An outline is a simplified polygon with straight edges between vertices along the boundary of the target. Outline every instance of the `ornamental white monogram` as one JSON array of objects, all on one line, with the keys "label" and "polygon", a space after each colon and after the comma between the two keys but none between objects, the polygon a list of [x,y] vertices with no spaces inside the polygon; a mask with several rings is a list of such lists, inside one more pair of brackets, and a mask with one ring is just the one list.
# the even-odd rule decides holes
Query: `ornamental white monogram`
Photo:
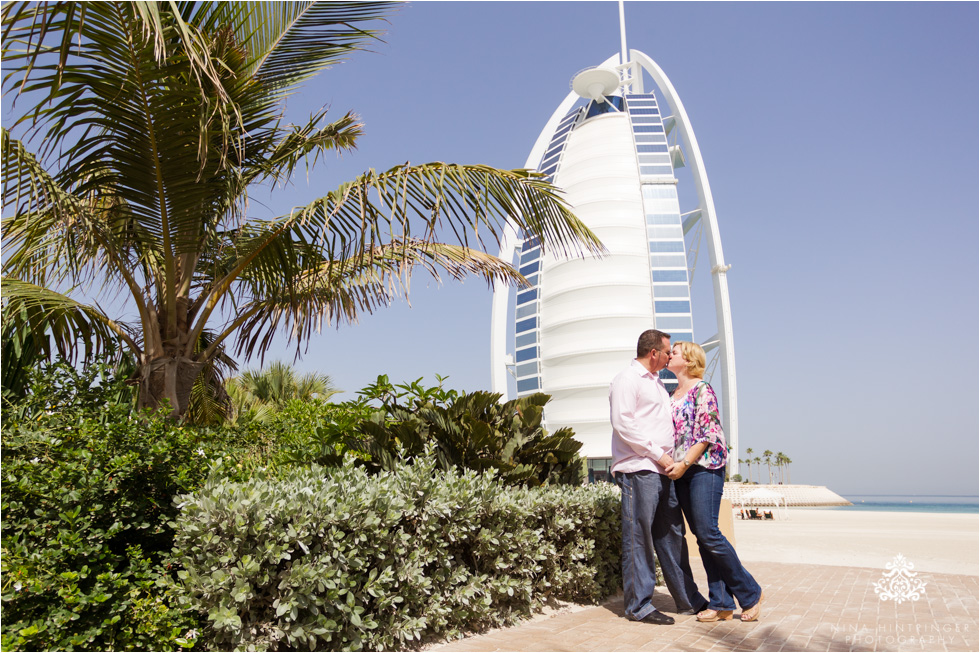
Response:
[{"label": "ornamental white monogram", "polygon": [[908,601],[916,601],[924,595],[925,583],[921,580],[916,578],[917,572],[911,571],[915,566],[901,554],[898,554],[891,563],[886,564],[887,571],[883,574],[881,579],[874,585],[876,594],[881,601],[893,600],[898,604]]}]

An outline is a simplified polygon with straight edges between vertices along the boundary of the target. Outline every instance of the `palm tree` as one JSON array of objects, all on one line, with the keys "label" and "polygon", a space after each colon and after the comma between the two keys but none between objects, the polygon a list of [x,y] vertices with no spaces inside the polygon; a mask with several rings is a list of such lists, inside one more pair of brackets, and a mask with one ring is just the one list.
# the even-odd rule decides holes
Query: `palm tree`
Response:
[{"label": "palm tree", "polygon": [[[243,2],[173,3],[139,2],[6,3],[2,8],[4,93],[14,97],[20,118],[2,131],[3,243],[4,327],[29,331],[44,343],[43,355],[87,356],[114,340],[136,356],[140,407],[157,408],[167,400],[175,417],[183,416],[202,370],[209,370],[209,384],[221,383],[223,350],[235,341],[235,355],[264,355],[278,332],[287,332],[299,355],[315,329],[352,322],[406,294],[413,269],[457,278],[479,273],[488,282],[527,283],[512,266],[481,251],[499,240],[507,221],[560,254],[602,252],[601,244],[537,172],[441,163],[399,165],[385,172],[368,171],[309,204],[268,220],[248,216],[250,188],[288,183],[297,167],[311,167],[328,152],[354,150],[362,126],[352,112],[328,122],[325,109],[298,125],[283,124],[284,100],[307,80],[378,37],[372,27],[395,3]],[[95,302],[78,295],[82,284],[96,289]],[[452,234],[450,243],[437,243],[438,234]],[[111,309],[98,303],[112,297]]]},{"label": "palm tree", "polygon": [[781,485],[783,482],[783,468],[786,458],[782,451],[775,454],[775,463],[777,467],[777,470],[779,482]]},{"label": "palm tree", "polygon": [[760,457],[757,456],[753,458],[753,462],[756,466],[760,466],[757,472],[759,480],[758,479],[757,484],[761,482],[761,461]]},{"label": "palm tree", "polygon": [[225,385],[231,401],[233,419],[245,419],[263,421],[275,411],[281,409],[291,400],[300,400],[305,402],[323,401],[340,392],[333,385],[329,376],[315,372],[299,375],[290,365],[276,360],[266,369],[254,371],[247,371],[240,376],[229,379]]},{"label": "palm tree", "polygon": [[786,470],[786,476],[787,474],[786,480],[788,484],[791,484],[791,479],[789,473],[789,465],[793,462],[788,456],[784,456],[784,463]]},{"label": "palm tree", "polygon": [[753,461],[751,456],[754,453],[752,448],[747,448],[746,451],[747,458],[744,462],[748,465],[749,469],[749,480],[751,483],[752,465]]},{"label": "palm tree", "polygon": [[771,468],[773,461],[773,452],[767,449],[763,453],[763,462],[767,465],[769,482],[770,486],[772,483],[772,472]]}]

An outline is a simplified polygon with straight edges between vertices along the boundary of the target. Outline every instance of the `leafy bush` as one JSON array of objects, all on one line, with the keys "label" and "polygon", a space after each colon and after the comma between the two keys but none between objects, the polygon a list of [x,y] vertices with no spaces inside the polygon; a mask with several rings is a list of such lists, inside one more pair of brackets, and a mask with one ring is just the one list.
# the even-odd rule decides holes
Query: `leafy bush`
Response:
[{"label": "leafy bush", "polygon": [[619,491],[607,484],[579,487],[505,488],[490,474],[451,470],[441,474],[430,451],[412,464],[396,463],[391,471],[372,476],[348,458],[342,468],[298,470],[281,480],[255,479],[240,483],[212,478],[196,494],[180,497],[183,507],[176,523],[175,554],[188,607],[206,616],[210,625],[207,639],[217,648],[330,650],[403,649],[434,637],[454,637],[467,630],[510,623],[552,599],[595,601],[619,587]]},{"label": "leafy bush", "polygon": [[[172,497],[195,488],[207,477],[212,460],[219,458],[223,444],[214,434],[184,427],[159,417],[133,414],[130,405],[108,402],[104,398],[126,393],[113,385],[108,371],[96,368],[79,373],[64,363],[35,378],[30,395],[19,416],[7,417],[3,423],[2,470],[3,649],[41,650],[173,649],[191,643],[180,637],[198,624],[194,618],[175,609],[164,561],[174,543],[169,523],[178,514]],[[92,386],[94,377],[101,376],[104,386]]]},{"label": "leafy bush", "polygon": [[456,467],[484,472],[494,469],[502,482],[510,485],[579,484],[584,480],[584,465],[577,453],[581,447],[570,428],[562,428],[550,434],[542,427],[543,409],[551,396],[540,393],[502,403],[500,394],[486,392],[460,393],[440,388],[424,388],[417,382],[395,386],[389,383],[386,376],[379,376],[377,383],[361,391],[362,399],[381,401],[382,409],[361,422],[360,427],[366,438],[351,448],[367,452],[368,468],[373,469],[392,469],[398,459],[411,459],[420,455],[431,443],[442,470]]},{"label": "leafy bush", "polygon": [[376,411],[360,400],[335,404],[321,401],[302,401],[293,399],[279,411],[271,414],[264,423],[248,426],[254,431],[261,434],[261,438],[275,445],[268,458],[270,463],[278,467],[318,465],[328,467],[340,465],[346,452],[363,455],[358,448],[361,440],[361,423]]}]

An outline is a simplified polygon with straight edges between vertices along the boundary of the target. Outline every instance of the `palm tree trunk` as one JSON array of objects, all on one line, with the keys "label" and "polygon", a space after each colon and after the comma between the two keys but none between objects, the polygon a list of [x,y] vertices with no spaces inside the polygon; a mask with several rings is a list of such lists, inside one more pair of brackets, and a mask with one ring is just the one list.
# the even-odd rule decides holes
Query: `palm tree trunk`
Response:
[{"label": "palm tree trunk", "polygon": [[168,416],[175,419],[181,419],[187,410],[194,382],[205,364],[179,355],[152,360],[143,364],[140,371],[139,409],[149,408],[155,410],[159,409],[164,400],[168,400],[171,411]]}]

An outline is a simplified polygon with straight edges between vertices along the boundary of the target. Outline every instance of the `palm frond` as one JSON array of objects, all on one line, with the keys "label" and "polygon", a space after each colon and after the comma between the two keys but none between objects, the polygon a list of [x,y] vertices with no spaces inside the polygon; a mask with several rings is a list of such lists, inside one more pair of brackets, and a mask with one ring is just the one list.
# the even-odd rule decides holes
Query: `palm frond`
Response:
[{"label": "palm frond", "polygon": [[0,231],[8,255],[3,266],[8,273],[20,278],[28,278],[45,285],[50,271],[67,265],[72,270],[79,257],[73,252],[66,252],[68,242],[61,237],[64,223],[81,212],[80,202],[50,175],[20,140],[11,138],[9,130],[3,127],[0,131],[0,159],[4,210],[13,208],[11,214],[3,219]]},{"label": "palm frond", "polygon": [[299,84],[325,69],[342,61],[350,53],[361,49],[364,42],[378,39],[379,31],[357,27],[362,23],[382,19],[399,3],[391,2],[266,2],[253,4],[237,26],[236,34],[252,55],[247,75],[258,79],[280,97]]},{"label": "palm frond", "polygon": [[270,179],[277,182],[291,178],[298,164],[313,155],[313,162],[307,165],[307,171],[315,164],[319,156],[331,150],[350,151],[354,149],[357,137],[361,137],[363,125],[353,113],[348,113],[343,117],[325,126],[318,126],[328,111],[324,110],[312,116],[305,126],[290,126],[282,131],[280,139],[259,159],[250,166],[248,175],[242,179],[246,184]]},{"label": "palm frond", "polygon": [[114,351],[122,341],[135,353],[139,354],[140,348],[127,325],[118,323],[107,317],[98,307],[83,304],[66,295],[13,278],[3,277],[0,281],[0,292],[3,298],[3,330],[6,334],[12,330],[28,334],[44,358],[53,359],[55,351],[66,360],[78,360],[78,342],[86,343],[84,358],[89,359],[100,353]]},{"label": "palm frond", "polygon": [[364,256],[375,247],[399,238],[415,237],[427,242],[435,241],[440,229],[453,234],[458,244],[470,247],[471,232],[475,247],[487,250],[487,241],[498,243],[508,218],[527,235],[541,238],[544,247],[566,256],[585,253],[599,254],[605,250],[600,241],[570,210],[567,204],[539,173],[527,170],[502,170],[482,165],[464,165],[437,162],[414,166],[406,163],[379,174],[372,170],[300,210],[300,219],[311,231],[319,233],[334,260]]},{"label": "palm frond", "polygon": [[236,353],[249,355],[266,350],[278,331],[283,328],[296,343],[298,356],[303,343],[325,326],[357,323],[360,313],[369,313],[386,306],[399,297],[407,297],[413,272],[420,270],[429,273],[437,282],[441,282],[440,271],[447,272],[452,279],[461,280],[470,275],[481,275],[489,286],[498,281],[526,286],[528,281],[508,263],[483,252],[452,244],[426,242],[418,239],[400,239],[374,249],[367,256],[338,261],[326,261],[289,281],[258,265],[243,271],[241,281],[246,286],[237,294],[254,298],[238,306],[237,318],[221,336],[239,332]]}]

